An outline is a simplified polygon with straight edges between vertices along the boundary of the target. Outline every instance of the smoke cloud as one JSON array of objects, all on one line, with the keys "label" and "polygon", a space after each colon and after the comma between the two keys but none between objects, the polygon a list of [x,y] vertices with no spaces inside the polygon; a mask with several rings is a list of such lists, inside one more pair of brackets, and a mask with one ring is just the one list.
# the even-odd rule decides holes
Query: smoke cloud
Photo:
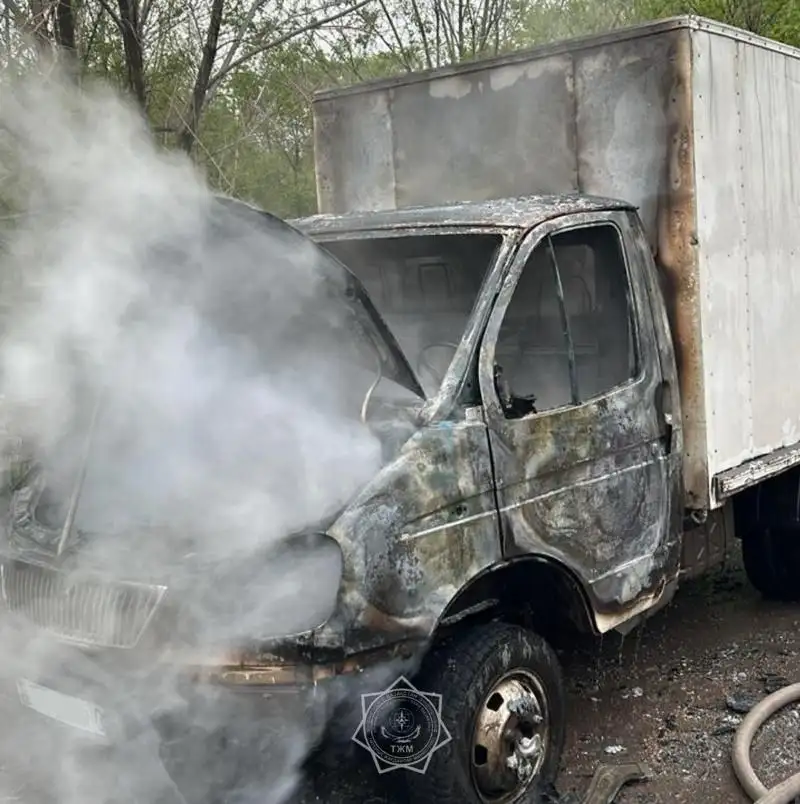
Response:
[{"label": "smoke cloud", "polygon": [[[136,111],[103,86],[72,87],[28,75],[0,87],[0,175],[5,176],[3,190],[20,215],[5,236],[0,263],[3,312],[0,369],[3,426],[36,457],[38,467],[11,500],[11,526],[27,529],[31,547],[52,550],[52,537],[61,531],[89,447],[85,479],[74,521],[81,544],[71,566],[76,573],[101,570],[111,578],[164,585],[182,596],[186,644],[211,650],[249,636],[291,633],[318,624],[328,611],[338,580],[327,555],[310,550],[284,558],[273,550],[283,539],[333,514],[380,467],[380,445],[358,419],[361,401],[376,375],[374,350],[354,336],[346,310],[336,303],[335,284],[322,278],[317,250],[276,229],[266,233],[256,215],[228,215],[186,158],[159,150]],[[170,800],[172,782],[160,770],[152,731],[126,736],[125,759],[111,761],[101,752],[59,734],[49,771],[63,804],[106,800],[115,784],[139,801]],[[87,661],[69,687],[78,696],[86,677],[123,678],[125,706],[168,715],[184,711],[178,676],[160,671],[156,678],[129,653],[117,664]],[[59,679],[75,671],[75,652],[15,622],[2,627],[3,681]],[[272,753],[237,798],[275,804],[286,799],[310,739],[303,728],[289,720],[282,756]],[[212,787],[247,775],[211,767],[210,754],[193,757],[198,800],[212,800]],[[36,739],[19,725],[1,748],[23,759]],[[259,744],[262,733],[237,736]],[[201,729],[220,725],[211,713]]]}]

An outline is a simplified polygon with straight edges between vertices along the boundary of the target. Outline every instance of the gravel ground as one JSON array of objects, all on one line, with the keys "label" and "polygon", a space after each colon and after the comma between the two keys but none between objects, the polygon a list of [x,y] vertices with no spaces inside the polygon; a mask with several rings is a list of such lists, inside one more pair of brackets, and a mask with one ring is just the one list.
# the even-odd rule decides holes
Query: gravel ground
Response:
[{"label": "gravel ground", "polygon": [[[616,799],[617,804],[678,804],[689,801],[710,804],[747,804],[729,765],[734,730],[743,717],[734,709],[743,709],[778,686],[800,680],[800,607],[763,602],[749,586],[736,557],[726,567],[701,580],[686,584],[666,610],[625,638],[608,634],[602,641],[588,640],[560,653],[569,689],[569,735],[558,785],[559,792],[583,794],[599,762],[644,761],[653,773],[651,780],[626,787]],[[379,777],[362,750],[354,745],[315,769],[292,804],[405,804],[395,785],[400,772]],[[753,753],[754,765],[766,785],[777,783],[800,767],[800,709],[786,710],[768,724],[757,737]],[[0,803],[42,804],[47,798],[19,778],[19,773],[0,773]],[[0,735],[0,756],[24,752],[5,717]]]},{"label": "gravel ground", "polygon": [[[702,801],[706,804],[736,804],[750,801],[737,784],[730,763],[734,731],[751,704],[780,687],[799,680],[800,607],[763,602],[749,585],[738,562],[731,562],[727,568],[684,588],[667,610],[626,639],[608,638],[593,650],[596,670],[592,666],[592,652],[584,648],[562,658],[570,682],[572,721],[559,789],[582,791],[598,762],[626,759],[646,762],[654,773],[651,781],[626,788],[617,798],[618,804]],[[793,706],[769,721],[756,738],[752,755],[754,769],[768,787],[800,769],[800,711]]]}]

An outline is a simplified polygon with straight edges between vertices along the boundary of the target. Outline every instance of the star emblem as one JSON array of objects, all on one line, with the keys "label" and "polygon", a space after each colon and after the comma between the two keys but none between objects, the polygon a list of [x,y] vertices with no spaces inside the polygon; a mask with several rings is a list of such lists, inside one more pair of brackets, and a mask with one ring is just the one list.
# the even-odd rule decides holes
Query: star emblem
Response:
[{"label": "star emblem", "polygon": [[371,754],[378,773],[385,773],[402,768],[424,774],[434,753],[453,739],[441,718],[441,695],[420,691],[403,676],[382,692],[361,694],[362,718],[351,739]]}]

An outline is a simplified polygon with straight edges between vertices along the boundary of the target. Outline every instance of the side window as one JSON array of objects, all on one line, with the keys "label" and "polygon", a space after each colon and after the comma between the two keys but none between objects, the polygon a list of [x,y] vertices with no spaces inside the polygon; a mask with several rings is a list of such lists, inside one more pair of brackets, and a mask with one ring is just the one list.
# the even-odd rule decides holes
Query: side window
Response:
[{"label": "side window", "polygon": [[564,300],[575,357],[575,365],[579,399],[584,401],[611,391],[634,377],[637,369],[633,335],[632,297],[619,232],[612,225],[597,225],[554,235],[552,241],[563,289]]},{"label": "side window", "polygon": [[501,326],[496,346],[495,384],[507,417],[513,418],[579,403],[608,392],[635,376],[637,367],[633,336],[631,295],[621,242],[616,227],[604,224],[569,231],[546,238],[535,248],[523,269]]},{"label": "side window", "polygon": [[568,343],[552,251],[548,241],[544,240],[535,248],[524,267],[501,325],[496,346],[495,365],[496,387],[507,416],[512,419],[533,412],[542,412],[571,404],[572,398]]}]

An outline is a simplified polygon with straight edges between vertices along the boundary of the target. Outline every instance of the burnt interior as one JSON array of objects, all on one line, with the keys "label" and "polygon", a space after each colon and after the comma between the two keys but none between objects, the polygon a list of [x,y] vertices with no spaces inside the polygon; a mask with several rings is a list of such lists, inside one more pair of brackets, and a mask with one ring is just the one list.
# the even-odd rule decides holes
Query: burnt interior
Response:
[{"label": "burnt interior", "polygon": [[[609,224],[579,228],[543,239],[535,248],[524,267],[501,326],[496,353],[499,384],[506,388],[507,415],[513,416],[549,410],[594,398],[625,382],[636,373],[636,357],[632,323],[631,292],[619,231]],[[501,243],[500,235],[469,233],[378,237],[329,242],[324,245],[360,278],[378,309],[391,328],[429,395],[435,393],[462,337],[470,315]]]},{"label": "burnt interior", "polygon": [[486,275],[502,242],[501,235],[468,233],[458,234],[393,236],[328,242],[324,246],[349,267],[361,281],[411,363],[428,395],[435,393],[460,341]]},{"label": "burnt interior", "polygon": [[624,383],[636,374],[636,357],[632,324],[631,291],[620,237],[616,227],[604,224],[573,230],[546,238],[537,245],[525,264],[500,328],[496,350],[496,362],[502,369],[502,377],[507,389],[507,414],[511,417],[550,410],[597,397]]}]

